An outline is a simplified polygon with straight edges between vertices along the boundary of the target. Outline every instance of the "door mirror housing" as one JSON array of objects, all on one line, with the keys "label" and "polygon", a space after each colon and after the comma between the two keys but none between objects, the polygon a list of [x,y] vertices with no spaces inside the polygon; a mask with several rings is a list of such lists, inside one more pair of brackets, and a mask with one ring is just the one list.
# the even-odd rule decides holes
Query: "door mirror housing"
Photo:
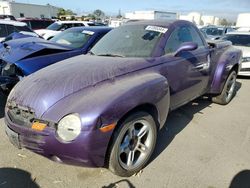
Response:
[{"label": "door mirror housing", "polygon": [[184,42],[184,44],[183,42],[179,48],[178,48],[174,54],[174,56],[176,56],[180,53],[186,51],[192,51],[197,49],[198,48],[198,44],[194,42]]}]

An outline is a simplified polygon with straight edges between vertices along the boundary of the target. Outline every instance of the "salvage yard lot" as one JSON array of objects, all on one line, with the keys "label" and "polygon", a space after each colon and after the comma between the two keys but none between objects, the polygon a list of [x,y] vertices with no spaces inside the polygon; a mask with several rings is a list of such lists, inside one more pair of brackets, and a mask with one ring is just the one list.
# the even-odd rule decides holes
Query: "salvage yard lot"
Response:
[{"label": "salvage yard lot", "polygon": [[219,187],[228,187],[235,176],[241,171],[246,170],[249,186],[250,184],[250,113],[250,100],[249,96],[250,86],[250,79],[244,78],[239,78],[237,85],[238,91],[236,96],[230,104],[226,106],[221,106],[216,104],[212,104],[208,101],[204,99],[200,99],[186,105],[170,114],[165,127],[159,133],[157,146],[153,157],[149,165],[140,173],[130,178],[122,178],[115,176],[106,169],[93,169],[63,165],[52,162],[27,150],[18,150],[10,144],[4,131],[3,106],[3,97],[1,97],[0,126],[0,188],[11,187],[99,187],[148,187]]}]

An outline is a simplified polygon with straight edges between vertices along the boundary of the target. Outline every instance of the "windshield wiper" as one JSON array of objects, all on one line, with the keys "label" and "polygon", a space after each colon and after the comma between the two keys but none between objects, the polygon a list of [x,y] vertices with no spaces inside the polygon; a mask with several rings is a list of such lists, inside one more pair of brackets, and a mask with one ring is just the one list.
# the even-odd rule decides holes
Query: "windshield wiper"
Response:
[{"label": "windshield wiper", "polygon": [[110,54],[106,53],[108,54],[97,54],[97,56],[101,56],[114,57],[126,57],[120,54]]}]

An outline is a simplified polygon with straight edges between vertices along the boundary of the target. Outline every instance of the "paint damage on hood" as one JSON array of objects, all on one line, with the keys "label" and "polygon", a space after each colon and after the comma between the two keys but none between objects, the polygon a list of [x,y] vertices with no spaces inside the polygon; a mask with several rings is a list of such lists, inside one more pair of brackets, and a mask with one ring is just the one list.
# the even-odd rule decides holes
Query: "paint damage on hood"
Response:
[{"label": "paint damage on hood", "polygon": [[13,101],[17,104],[33,109],[38,119],[52,106],[60,100],[85,88],[93,87],[103,81],[107,81],[109,80],[114,81],[116,77],[148,67],[154,62],[154,59],[135,58],[105,57],[87,55],[83,55],[71,58],[50,66],[39,71],[26,78],[14,87],[8,99],[9,103]]}]

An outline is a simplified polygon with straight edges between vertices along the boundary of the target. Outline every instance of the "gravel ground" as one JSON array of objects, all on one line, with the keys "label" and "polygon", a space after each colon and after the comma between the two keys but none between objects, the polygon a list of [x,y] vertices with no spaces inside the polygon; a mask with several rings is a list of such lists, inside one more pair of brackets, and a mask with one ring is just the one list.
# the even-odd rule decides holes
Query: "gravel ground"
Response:
[{"label": "gravel ground", "polygon": [[[0,146],[0,188],[18,187],[48,187],[52,188],[57,187],[74,188],[84,187],[111,188],[116,187],[123,188],[144,187],[142,188],[163,187],[188,187],[193,188],[197,187],[208,188],[239,187],[250,187],[250,102],[249,96],[250,88],[250,79],[242,78],[238,80],[238,93],[230,104],[226,106],[211,104],[208,100],[202,99],[197,100],[171,113],[168,118],[166,125],[159,133],[157,147],[150,163],[142,172],[129,178],[121,178],[114,175],[106,169],[94,169],[71,166],[59,164],[48,160],[27,150],[19,150],[10,144],[4,132],[4,120],[0,118],[0,135],[1,139]],[[0,117],[3,117],[3,108],[5,99],[1,96],[1,106]]]}]

